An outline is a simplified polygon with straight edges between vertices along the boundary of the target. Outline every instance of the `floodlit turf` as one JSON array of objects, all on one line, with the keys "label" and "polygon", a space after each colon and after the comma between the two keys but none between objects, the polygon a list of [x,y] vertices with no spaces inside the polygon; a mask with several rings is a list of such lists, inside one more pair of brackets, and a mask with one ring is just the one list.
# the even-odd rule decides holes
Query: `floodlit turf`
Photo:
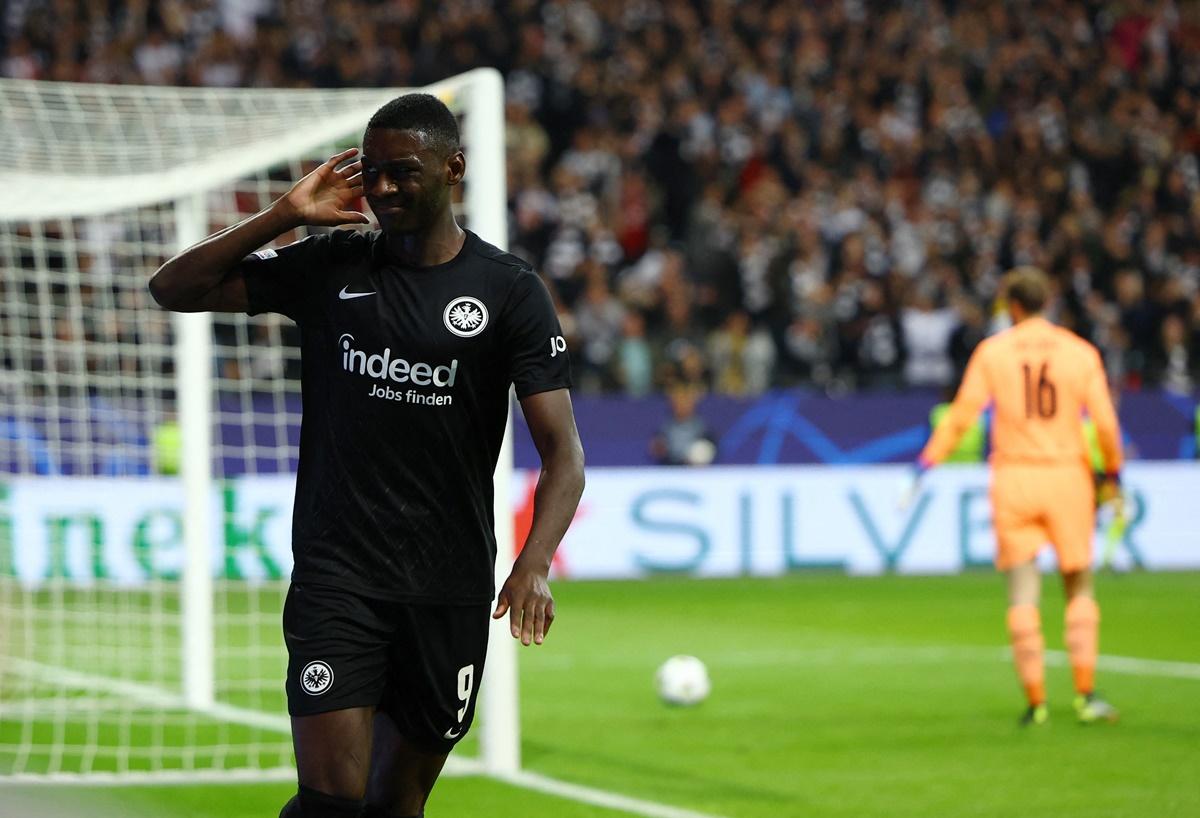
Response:
[{"label": "floodlit turf", "polygon": [[[112,787],[108,788],[74,787],[53,792],[48,796],[45,788],[23,787],[0,789],[0,818],[211,818],[274,818],[296,788],[282,785],[210,785],[194,786]],[[441,782],[436,800],[427,811],[428,818],[468,818],[475,815],[484,818],[529,818],[534,815],[549,818],[621,818],[625,813],[581,805],[480,778],[465,778]],[[54,805],[47,812],[47,801]]]},{"label": "floodlit turf", "polygon": [[[562,780],[729,818],[905,816],[1045,816],[1049,818],[1139,816],[1200,816],[1200,665],[1133,668],[1140,673],[1099,672],[1099,686],[1124,713],[1120,725],[1079,727],[1070,715],[1070,671],[1059,664],[1049,667],[1050,725],[1030,732],[1015,727],[1022,702],[1004,651],[1003,581],[990,573],[942,578],[849,578],[838,575],[797,576],[776,580],[705,581],[666,579],[640,583],[557,583],[558,620],[545,647],[521,651],[525,767]],[[1098,582],[1103,618],[1103,654],[1200,664],[1200,574],[1102,576]],[[0,816],[272,818],[290,791],[286,785],[238,786],[44,791],[0,789]],[[475,778],[443,780],[428,808],[429,817],[611,816],[615,813]],[[666,709],[653,696],[652,677],[656,665],[672,653],[693,653],[706,661],[714,682],[711,699],[696,709]],[[1061,649],[1062,602],[1057,585],[1047,584],[1043,609],[1048,648]],[[40,811],[25,811],[32,797]]]}]

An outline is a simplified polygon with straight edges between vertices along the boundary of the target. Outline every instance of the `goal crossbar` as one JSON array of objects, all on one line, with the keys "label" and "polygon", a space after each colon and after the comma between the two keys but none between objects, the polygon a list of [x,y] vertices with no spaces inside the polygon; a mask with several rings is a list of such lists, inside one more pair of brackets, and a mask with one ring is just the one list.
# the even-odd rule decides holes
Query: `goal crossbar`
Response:
[{"label": "goal crossbar", "polygon": [[[132,86],[100,86],[0,78],[0,151],[9,159],[0,170],[0,188],[22,194],[0,198],[0,221],[20,221],[100,215],[175,200],[224,185],[279,162],[308,155],[320,147],[361,135],[370,114],[405,89],[348,89],[339,91],[190,89]],[[163,145],[160,134],[176,130],[171,118],[207,107],[210,112],[205,119],[207,146],[198,150],[193,140],[180,138],[175,145]],[[95,116],[132,116],[132,126],[122,130],[121,138],[98,148],[92,131]],[[495,82],[492,69],[478,69],[420,90],[444,97],[475,82]]]}]

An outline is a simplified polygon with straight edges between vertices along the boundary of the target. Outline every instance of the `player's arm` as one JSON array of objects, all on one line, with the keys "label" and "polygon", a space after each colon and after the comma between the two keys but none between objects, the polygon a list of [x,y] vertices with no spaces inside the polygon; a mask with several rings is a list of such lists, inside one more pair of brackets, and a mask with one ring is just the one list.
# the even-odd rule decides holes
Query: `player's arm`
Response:
[{"label": "player's arm", "polygon": [[949,409],[941,422],[937,427],[918,458],[918,465],[924,469],[938,464],[952,452],[962,436],[976,421],[979,415],[991,400],[991,395],[984,357],[987,349],[986,344],[977,348],[970,358],[962,383]]},{"label": "player's arm", "polygon": [[1098,441],[1104,460],[1106,475],[1109,481],[1117,481],[1123,462],[1123,455],[1119,425],[1116,412],[1112,402],[1107,380],[1099,354],[1093,351],[1089,365],[1090,375],[1085,393],[1085,409],[1095,425]]},{"label": "player's arm", "polygon": [[338,169],[339,165],[353,157],[358,149],[352,148],[334,156],[300,180],[282,197],[257,214],[213,235],[173,257],[161,266],[150,281],[150,291],[156,302],[170,310],[182,312],[214,311],[245,312],[250,306],[243,263],[247,256],[282,234],[304,225],[325,226],[368,222],[366,215],[347,208],[363,194],[359,161]]},{"label": "player's arm", "polygon": [[548,576],[554,554],[573,518],[584,487],[584,453],[575,422],[569,391],[564,388],[533,394],[521,399],[521,406],[533,440],[541,460],[541,470],[535,492],[533,518],[529,534],[508,578],[498,595],[494,617],[498,619],[509,613],[512,635],[525,645],[542,643],[554,619],[554,604],[548,583]]}]

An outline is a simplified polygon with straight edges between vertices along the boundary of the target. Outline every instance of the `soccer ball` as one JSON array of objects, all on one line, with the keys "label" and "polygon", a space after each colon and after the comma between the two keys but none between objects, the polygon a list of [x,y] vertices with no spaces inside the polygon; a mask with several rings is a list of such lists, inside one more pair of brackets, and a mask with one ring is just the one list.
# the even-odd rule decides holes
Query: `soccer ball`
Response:
[{"label": "soccer ball", "polygon": [[665,661],[659,668],[655,677],[656,688],[660,698],[664,703],[677,706],[691,706],[701,702],[709,695],[711,684],[706,667],[702,661],[695,657],[686,655],[676,655]]}]

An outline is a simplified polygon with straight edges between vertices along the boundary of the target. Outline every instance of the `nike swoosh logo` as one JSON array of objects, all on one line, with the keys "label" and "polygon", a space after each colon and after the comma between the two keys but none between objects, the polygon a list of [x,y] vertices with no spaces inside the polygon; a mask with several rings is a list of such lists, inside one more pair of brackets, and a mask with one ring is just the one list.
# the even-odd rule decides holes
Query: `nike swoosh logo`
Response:
[{"label": "nike swoosh logo", "polygon": [[453,727],[445,732],[443,737],[449,740],[453,740],[459,737],[462,733],[462,729],[460,728],[456,730]]},{"label": "nike swoosh logo", "polygon": [[348,293],[348,285],[339,292],[339,299],[346,300],[368,296],[375,295],[376,291],[356,293]]}]

